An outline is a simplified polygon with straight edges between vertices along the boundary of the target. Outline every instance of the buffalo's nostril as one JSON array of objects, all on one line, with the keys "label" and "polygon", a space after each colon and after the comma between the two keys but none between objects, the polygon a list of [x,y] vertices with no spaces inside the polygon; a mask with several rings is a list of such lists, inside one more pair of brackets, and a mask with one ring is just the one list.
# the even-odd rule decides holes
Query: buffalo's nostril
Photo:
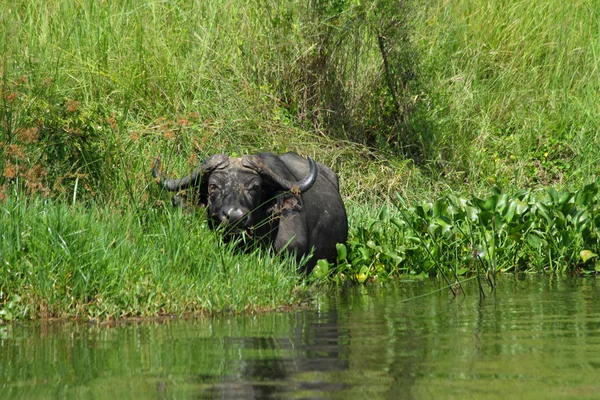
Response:
[{"label": "buffalo's nostril", "polygon": [[245,217],[247,213],[242,210],[242,209],[231,208],[223,211],[221,217],[221,221],[229,225],[235,225],[241,222]]}]

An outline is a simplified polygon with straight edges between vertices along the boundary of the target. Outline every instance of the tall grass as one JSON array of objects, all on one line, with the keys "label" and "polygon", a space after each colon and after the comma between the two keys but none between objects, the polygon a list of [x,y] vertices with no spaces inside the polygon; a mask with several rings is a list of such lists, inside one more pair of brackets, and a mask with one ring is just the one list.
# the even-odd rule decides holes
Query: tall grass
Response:
[{"label": "tall grass", "polygon": [[576,186],[589,182],[598,175],[598,125],[600,113],[598,98],[600,79],[597,68],[600,39],[598,35],[600,6],[590,1],[494,1],[465,0],[454,2],[433,1],[423,11],[417,41],[424,55],[422,67],[429,87],[427,93],[432,111],[428,116],[435,128],[435,143],[431,157],[447,176],[467,183],[473,189],[494,185],[519,188],[543,185]]},{"label": "tall grass", "polygon": [[[108,2],[23,2],[15,0],[1,3],[0,66],[3,101],[0,110],[2,152],[0,184],[3,192],[20,177],[27,192],[71,196],[77,184],[79,198],[94,197],[121,203],[145,200],[143,186],[127,183],[144,181],[152,157],[161,152],[176,163],[178,173],[192,168],[202,157],[218,152],[238,154],[267,149],[277,152],[293,150],[311,154],[341,171],[353,172],[358,162],[362,174],[375,181],[386,158],[364,148],[363,144],[405,148],[419,145],[418,137],[405,142],[402,138],[408,126],[408,97],[395,76],[410,75],[411,63],[404,69],[401,60],[407,59],[402,40],[408,28],[402,3],[383,1],[369,6],[352,2],[278,3],[223,0],[212,2],[158,1]],[[420,172],[406,170],[404,160],[391,161],[415,177]],[[387,73],[383,68],[383,54],[389,63]],[[378,35],[383,42],[385,53],[378,47]],[[354,187],[346,192],[352,194],[365,188]],[[381,26],[379,16],[389,16]],[[368,162],[382,157],[383,163]]]},{"label": "tall grass", "polygon": [[138,214],[102,207],[69,206],[62,202],[20,199],[10,198],[0,209],[0,302],[7,304],[5,318],[63,317],[88,318],[105,320],[125,316],[179,315],[187,313],[237,312],[276,308],[301,301],[305,291],[293,260],[283,256],[277,257],[259,249],[243,253],[232,244],[223,244],[214,232],[209,232],[202,216],[168,212],[163,208],[141,210]]}]

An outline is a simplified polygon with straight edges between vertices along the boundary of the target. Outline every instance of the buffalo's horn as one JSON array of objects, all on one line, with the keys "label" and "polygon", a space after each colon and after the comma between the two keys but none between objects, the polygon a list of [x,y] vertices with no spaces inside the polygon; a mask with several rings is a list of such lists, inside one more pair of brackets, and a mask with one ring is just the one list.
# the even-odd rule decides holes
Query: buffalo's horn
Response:
[{"label": "buffalo's horn", "polygon": [[318,170],[316,162],[311,157],[307,157],[309,165],[309,174],[301,180],[296,182],[285,179],[275,172],[265,163],[263,159],[257,156],[244,156],[242,161],[244,166],[251,168],[270,180],[282,189],[291,191],[297,194],[304,192],[311,188],[318,176]]},{"label": "buffalo's horn", "polygon": [[185,189],[190,186],[196,186],[200,184],[203,175],[216,169],[224,167],[228,164],[228,157],[222,153],[217,155],[214,155],[204,160],[200,167],[193,171],[192,174],[180,179],[169,179],[160,174],[160,169],[161,159],[159,155],[155,160],[152,170],[153,176],[158,184],[163,188],[172,191],[177,191]]}]

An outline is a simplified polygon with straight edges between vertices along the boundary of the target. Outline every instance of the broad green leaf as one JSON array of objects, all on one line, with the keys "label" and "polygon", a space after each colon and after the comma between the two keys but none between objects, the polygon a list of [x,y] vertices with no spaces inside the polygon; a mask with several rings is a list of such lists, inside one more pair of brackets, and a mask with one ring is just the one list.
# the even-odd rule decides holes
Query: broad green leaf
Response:
[{"label": "broad green leaf", "polygon": [[311,277],[316,278],[324,278],[328,275],[329,271],[329,264],[327,260],[321,259],[319,260],[318,260],[314,268],[311,273]]},{"label": "broad green leaf", "polygon": [[513,201],[515,200],[511,201],[504,217],[507,222],[511,222],[513,219],[516,211],[517,205],[517,201]]},{"label": "broad green leaf", "polygon": [[434,222],[436,221],[432,221],[429,225],[427,229],[430,234],[435,235],[439,229],[440,231],[441,229],[441,227]]},{"label": "broad green leaf", "polygon": [[364,259],[365,261],[369,259],[370,253],[365,247],[360,247],[359,250],[359,252],[363,261]]},{"label": "broad green leaf", "polygon": [[355,276],[358,283],[363,283],[368,278],[369,268],[365,266],[363,266]]},{"label": "broad green leaf", "polygon": [[538,214],[542,216],[546,221],[546,222],[550,223],[552,222],[552,218],[548,209],[544,204],[540,203],[536,203],[535,208],[536,206],[536,214]]},{"label": "broad green leaf", "polygon": [[472,206],[467,205],[466,208],[466,213],[469,219],[474,222],[475,221],[478,219],[478,214],[479,212],[477,208]]},{"label": "broad green leaf", "polygon": [[6,308],[0,310],[0,321],[5,320],[5,321],[9,321],[13,320],[13,316],[11,312]]},{"label": "broad green leaf", "polygon": [[425,215],[429,214],[433,206],[432,203],[428,202],[424,202],[420,205]]},{"label": "broad green leaf", "polygon": [[529,245],[533,247],[534,248],[538,249],[542,247],[543,242],[541,237],[534,233],[529,233],[526,238]]},{"label": "broad green leaf", "polygon": [[557,191],[553,188],[552,187],[548,189],[548,193],[550,196],[554,204],[559,204],[559,195]]},{"label": "broad green leaf", "polygon": [[337,243],[336,246],[338,263],[347,261],[347,249],[345,244],[341,243]]},{"label": "broad green leaf", "polygon": [[508,202],[508,195],[506,194],[500,194],[498,198],[496,205],[495,210],[500,213],[503,214],[507,207],[509,203]]},{"label": "broad green leaf", "polygon": [[591,183],[593,184],[586,185],[583,190],[577,192],[575,199],[575,203],[582,206],[586,206],[590,205],[593,199],[596,195],[598,193],[598,189],[595,183]]},{"label": "broad green leaf", "polygon": [[443,200],[445,199],[441,199],[437,201],[436,201],[433,206],[433,216],[435,217],[439,217],[445,212],[447,208],[447,203]]},{"label": "broad green leaf", "polygon": [[457,196],[450,194],[449,194],[445,196],[449,201],[452,206],[458,210],[464,211],[466,208],[467,203],[467,199],[457,197]]},{"label": "broad green leaf", "polygon": [[581,258],[584,263],[588,261],[588,260],[597,256],[598,255],[589,250],[583,250],[581,251],[580,252],[580,256]]},{"label": "broad green leaf", "polygon": [[520,216],[526,212],[528,210],[529,206],[527,203],[519,200],[517,200],[516,203],[517,205],[516,210],[516,214]]},{"label": "broad green leaf", "polygon": [[574,195],[574,194],[570,192],[566,192],[561,194],[559,200],[558,199],[558,204],[562,205],[570,201]]},{"label": "broad green leaf", "polygon": [[452,224],[450,220],[446,217],[442,217],[435,218],[434,221],[443,228],[451,228],[452,226]]},{"label": "broad green leaf", "polygon": [[483,211],[479,213],[479,217],[481,224],[485,226],[485,227],[489,226],[494,216],[494,213],[490,211]]},{"label": "broad green leaf", "polygon": [[472,201],[480,210],[485,211],[491,211],[494,207],[496,203],[497,197],[496,195],[495,195],[485,200],[480,199],[475,197],[473,197]]}]

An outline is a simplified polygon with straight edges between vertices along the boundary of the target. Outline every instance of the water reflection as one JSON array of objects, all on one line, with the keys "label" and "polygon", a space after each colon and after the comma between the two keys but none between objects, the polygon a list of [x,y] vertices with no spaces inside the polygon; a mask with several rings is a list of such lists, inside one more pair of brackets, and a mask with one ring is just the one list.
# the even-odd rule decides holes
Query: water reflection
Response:
[{"label": "water reflection", "polygon": [[36,399],[55,398],[255,398],[392,398],[397,399],[442,398],[597,398],[600,392],[597,376],[600,371],[600,299],[595,280],[548,277],[504,277],[496,293],[480,300],[475,286],[467,287],[469,296],[455,299],[446,292],[433,293],[440,283],[434,281],[401,282],[382,286],[346,288],[319,299],[316,310],[238,317],[204,318],[187,321],[170,321],[110,327],[76,324],[41,323],[11,325],[0,340],[0,397]]},{"label": "water reflection", "polygon": [[341,326],[337,311],[326,312],[296,313],[291,316],[295,318],[292,328],[284,338],[277,338],[273,336],[256,338],[229,338],[228,345],[240,351],[240,358],[231,360],[226,369],[233,372],[219,378],[220,382],[208,391],[210,398],[277,398],[290,393],[318,391],[320,393],[336,392],[346,387],[346,383],[321,381],[319,374],[325,372],[330,373],[348,369],[348,362],[344,355],[348,350],[342,338],[347,337],[347,332],[340,332]]}]

